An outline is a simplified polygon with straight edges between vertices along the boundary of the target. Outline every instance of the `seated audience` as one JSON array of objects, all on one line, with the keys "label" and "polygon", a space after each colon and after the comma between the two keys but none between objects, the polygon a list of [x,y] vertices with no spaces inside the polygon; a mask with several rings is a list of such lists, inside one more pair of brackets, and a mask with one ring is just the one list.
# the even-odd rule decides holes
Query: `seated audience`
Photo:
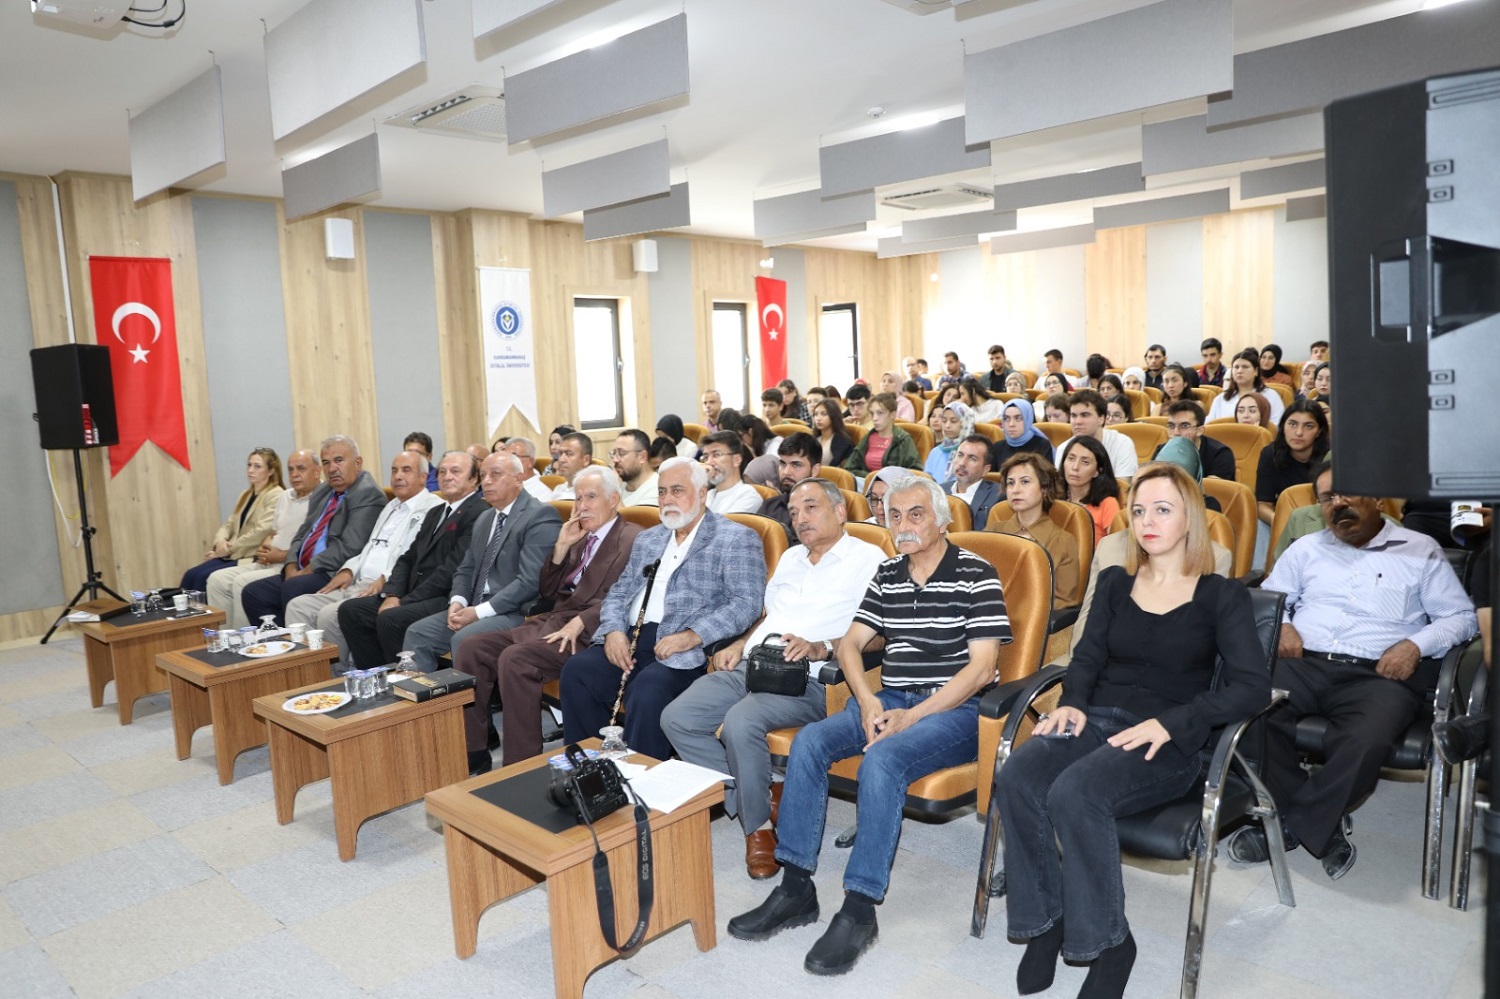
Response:
[{"label": "seated audience", "polygon": [[1060,451],[1060,462],[1057,467],[1061,470],[1067,490],[1067,499],[1088,509],[1094,521],[1096,545],[1103,539],[1119,510],[1119,486],[1109,454],[1102,443],[1091,437],[1075,437],[1064,443]]},{"label": "seated audience", "polygon": [[244,585],[240,600],[247,619],[253,623],[270,614],[282,624],[287,603],[297,596],[317,591],[331,580],[333,573],[364,546],[386,500],[383,491],[370,474],[362,469],[362,459],[356,441],[340,434],[322,441],[320,453],[325,482],[310,497],[307,515],[295,536],[279,573]]},{"label": "seated audience", "polygon": [[[783,879],[761,906],[730,919],[728,933],[743,940],[764,940],[783,929],[817,921],[819,910],[813,879],[822,845],[829,786],[828,769],[833,762],[863,753],[858,772],[859,831],[844,870],[844,904],[806,956],[805,969],[820,976],[846,973],[878,936],[875,907],[885,898],[900,833],[907,784],[918,776],[976,760],[979,692],[995,680],[999,646],[1012,638],[997,572],[990,563],[950,543],[945,533],[951,518],[945,496],[933,481],[914,475],[888,492],[889,518],[899,556],[881,564],[836,654],[851,695],[842,713],[801,728],[792,746],[778,824],[776,858],[783,865]],[[886,639],[880,690],[867,681],[861,653],[877,637]]]},{"label": "seated audience", "polygon": [[805,424],[810,424],[810,414],[807,402],[799,396],[797,387],[791,379],[783,379],[777,384],[783,396],[780,416],[784,419],[795,419]]},{"label": "seated audience", "polygon": [[[1212,476],[1231,481],[1235,480],[1236,466],[1233,450],[1204,433],[1205,414],[1202,406],[1196,400],[1190,399],[1173,403],[1168,406],[1165,414],[1168,420],[1167,427],[1169,438],[1181,438],[1192,444],[1198,455],[1201,472],[1197,477]],[[1161,445],[1152,455],[1152,460],[1156,460],[1165,445]]]},{"label": "seated audience", "polygon": [[908,379],[918,382],[923,391],[930,391],[933,387],[931,382],[923,372],[925,364],[914,357],[904,357],[902,364],[907,374]]},{"label": "seated audience", "polygon": [[1038,375],[1037,381],[1033,388],[1044,388],[1046,376],[1053,374],[1062,374],[1064,358],[1062,352],[1054,348],[1049,350],[1044,354],[1042,371]]},{"label": "seated audience", "polygon": [[[393,495],[380,512],[364,547],[344,562],[327,583],[315,592],[299,595],[287,603],[285,615],[288,623],[304,623],[310,628],[324,630],[326,641],[344,650],[346,646],[338,618],[340,603],[355,597],[376,597],[383,591],[395,565],[417,538],[428,511],[446,503],[439,495],[426,490],[428,462],[418,451],[407,450],[398,453],[392,461],[390,483]],[[366,661],[362,666],[371,667],[382,663]],[[353,665],[346,658],[345,667]]]},{"label": "seated audience", "polygon": [[[603,601],[592,645],[568,658],[562,669],[560,682],[565,737],[570,743],[597,736],[601,727],[609,723],[623,686],[624,738],[631,749],[663,760],[673,751],[661,728],[661,711],[705,672],[706,648],[744,633],[761,614],[766,574],[763,546],[755,531],[706,510],[707,475],[702,465],[683,459],[666,461],[660,471],[660,525],[642,532],[636,539],[626,567]],[[655,566],[651,582],[642,570]]]},{"label": "seated audience", "polygon": [[855,445],[845,428],[840,407],[832,401],[822,400],[812,408],[812,430],[821,447],[822,453],[821,464],[839,468]]},{"label": "seated audience", "polygon": [[1298,399],[1314,397],[1314,379],[1320,362],[1310,360],[1303,363],[1299,383],[1297,395]]},{"label": "seated audience", "polygon": [[1005,836],[1006,871],[1028,873],[1007,880],[1008,936],[1027,942],[1017,973],[1017,992],[1029,995],[1051,987],[1058,957],[1091,964],[1081,996],[1123,996],[1137,951],[1125,912],[1116,819],[1181,796],[1197,783],[1213,728],[1248,717],[1269,702],[1271,685],[1262,664],[1250,597],[1243,584],[1215,575],[1201,495],[1178,469],[1154,462],[1132,483],[1130,540],[1125,567],[1104,569],[1086,631],[1069,667],[1059,702],[1012,755],[996,790]]},{"label": "seated audience", "polygon": [[1275,505],[1281,493],[1288,487],[1313,481],[1313,468],[1328,452],[1330,444],[1329,424],[1326,416],[1315,402],[1300,400],[1289,406],[1281,419],[1278,434],[1261,452],[1258,460],[1255,490],[1259,520],[1269,525],[1274,519]]},{"label": "seated audience", "polygon": [[1233,418],[1239,396],[1253,392],[1262,394],[1271,406],[1271,420],[1279,421],[1285,406],[1278,392],[1267,391],[1260,374],[1258,353],[1252,348],[1237,354],[1231,363],[1229,377],[1226,381],[1224,390],[1213,402],[1208,413],[1208,419]]},{"label": "seated audience", "polygon": [[1202,386],[1222,387],[1225,374],[1225,369],[1221,362],[1222,352],[1222,343],[1216,338],[1206,338],[1201,342],[1200,349],[1203,365],[1197,372]]},{"label": "seated audience", "polygon": [[986,392],[998,393],[1011,391],[1007,386],[1009,376],[1016,371],[1008,362],[1005,348],[1001,345],[991,345],[987,353],[990,369],[978,379]]},{"label": "seated audience", "polygon": [[761,395],[762,419],[769,426],[780,425],[783,421],[781,414],[784,397],[780,389],[773,387],[764,390]]},{"label": "seated audience", "polygon": [[[554,428],[549,434],[548,443],[549,454],[552,461],[556,461],[564,439],[567,435],[577,433],[576,428],[571,425],[565,424]],[[480,458],[481,463],[484,458]]]},{"label": "seated audience", "polygon": [[1313,381],[1313,391],[1310,397],[1324,403],[1331,403],[1331,367],[1326,361],[1319,364],[1314,372]]},{"label": "seated audience", "polygon": [[962,364],[956,352],[950,351],[944,353],[944,370],[935,385],[940,389],[949,384],[958,385],[968,374],[966,367]]},{"label": "seated audience", "polygon": [[655,430],[657,436],[670,440],[675,446],[678,456],[690,458],[696,456],[697,444],[685,435],[683,422],[679,416],[669,413],[659,418],[656,423]]},{"label": "seated audience", "polygon": [[[1120,478],[1128,479],[1132,477],[1138,464],[1138,457],[1132,440],[1119,432],[1107,428],[1105,424],[1106,408],[1103,400],[1095,391],[1086,389],[1075,392],[1068,397],[1069,422],[1075,436],[1092,438],[1100,442],[1109,454],[1114,475]],[[1061,467],[1061,448],[1054,463],[1056,467]]]},{"label": "seated audience", "polygon": [[1136,422],[1133,414],[1133,410],[1128,398],[1121,394],[1106,400],[1106,426],[1117,426],[1121,424]]},{"label": "seated audience", "polygon": [[1046,400],[1057,395],[1069,395],[1073,389],[1070,382],[1065,374],[1058,372],[1044,376],[1040,387],[1048,394],[1034,403],[1036,417],[1039,421],[1044,418]]},{"label": "seated audience", "polygon": [[916,469],[922,466],[913,438],[894,422],[895,399],[888,394],[881,394],[871,399],[869,407],[870,429],[863,439],[850,453],[843,466],[857,476],[863,476],[890,465]]},{"label": "seated audience", "polygon": [[663,437],[657,437],[652,440],[648,457],[648,461],[653,471],[659,471],[660,465],[666,460],[677,455],[677,448],[671,440]]},{"label": "seated audience", "polygon": [[846,396],[847,407],[843,415],[845,423],[868,428],[872,425],[869,410],[870,401],[873,395],[868,386],[862,383],[857,383],[848,389]]},{"label": "seated audience", "polygon": [[873,515],[865,522],[877,524],[882,527],[887,527],[884,499],[890,488],[912,475],[910,470],[897,467],[887,467],[865,479],[864,494]]},{"label": "seated audience", "polygon": [[950,402],[961,401],[961,393],[958,385],[950,383],[941,387],[933,398],[928,401],[928,409],[925,415],[930,425],[932,415],[946,407]]},{"label": "seated audience", "polygon": [[[1194,480],[1201,494],[1204,479],[1200,453],[1187,439],[1180,437],[1170,439],[1157,449],[1153,457],[1154,461],[1167,462],[1182,468]],[[1222,508],[1217,498],[1204,493],[1203,500],[1206,509],[1222,514]]]},{"label": "seated audience", "polygon": [[[741,468],[747,457],[747,453],[737,433],[725,430],[710,435],[702,440],[699,459],[707,468],[710,488],[706,502],[709,509],[721,515],[732,513],[756,513],[764,505],[761,493],[742,479]],[[656,505],[654,496],[651,505]]]},{"label": "seated audience", "polygon": [[783,526],[791,543],[796,543],[789,505],[789,498],[794,487],[805,479],[817,476],[821,469],[820,450],[815,439],[810,434],[799,432],[790,435],[782,440],[782,446],[776,456],[778,471],[776,486],[779,490],[778,495],[764,500],[757,511],[759,515],[776,521]]},{"label": "seated audience", "polygon": [[983,530],[993,506],[1003,498],[1001,487],[996,483],[985,478],[985,474],[990,470],[990,442],[982,434],[970,434],[960,442],[949,469],[953,476],[942,483],[945,493],[964,500],[970,507],[973,530]]},{"label": "seated audience", "polygon": [[307,450],[295,450],[288,455],[286,462],[287,488],[282,491],[274,504],[271,536],[263,540],[249,557],[239,559],[236,565],[215,570],[207,578],[206,601],[209,606],[225,610],[225,628],[238,628],[251,623],[246,619],[241,600],[243,588],[250,583],[276,575],[285,561],[293,539],[307,516],[310,497],[321,481],[321,468],[314,453]]},{"label": "seated audience", "polygon": [[[841,492],[832,482],[812,477],[794,486],[790,501],[797,543],[782,556],[765,591],[764,614],[752,630],[714,653],[707,675],[697,680],[662,711],[661,724],[670,742],[682,759],[732,776],[725,798],[726,813],[738,817],[746,839],[746,866],[751,879],[766,879],[776,874],[771,763],[766,737],[770,730],[813,723],[825,717],[826,694],[817,674],[844,635],[878,566],[886,559],[882,549],[845,534],[846,506]],[[810,676],[802,696],[747,691],[745,661],[749,652],[773,635],[786,643],[782,656],[789,661],[807,660]]]},{"label": "seated audience", "polygon": [[444,609],[448,600],[453,576],[470,543],[475,522],[487,506],[477,491],[480,463],[465,451],[448,451],[439,460],[438,502],[427,512],[415,538],[395,562],[387,580],[375,595],[345,599],[337,605],[337,629],[342,636],[346,662],[359,667],[393,663],[404,648],[405,631],[412,623]]},{"label": "seated audience", "polygon": [[[431,436],[421,431],[413,431],[404,439],[402,447],[403,451],[412,451],[418,454],[428,462],[428,478],[425,487],[428,491],[437,491],[437,467],[433,457],[433,444]],[[498,441],[490,447],[492,453],[502,442]]]},{"label": "seated audience", "polygon": [[915,409],[910,399],[905,396],[902,385],[895,371],[887,371],[881,374],[880,383],[880,392],[892,394],[896,401],[896,419],[901,422],[916,422]]},{"label": "seated audience", "polygon": [[[474,525],[471,541],[454,572],[447,607],[408,626],[404,649],[414,653],[416,668],[428,673],[438,668],[438,655],[456,650],[465,639],[487,632],[505,630],[519,625],[537,597],[541,567],[556,541],[562,518],[552,506],[534,498],[520,487],[520,462],[509,454],[489,455],[482,463],[480,485],[483,498],[491,509],[481,513]],[[566,455],[576,435],[570,435],[559,454]]]},{"label": "seated audience", "polygon": [[[1316,495],[1331,527],[1294,543],[1274,566],[1263,586],[1287,594],[1271,685],[1288,692],[1288,699],[1266,716],[1265,781],[1279,808],[1287,850],[1302,846],[1319,859],[1330,880],[1345,876],[1357,858],[1348,813],[1374,789],[1392,742],[1410,725],[1435,685],[1441,658],[1452,646],[1468,642],[1478,630],[1473,606],[1438,545],[1430,538],[1383,521],[1377,499],[1335,492],[1332,466],[1324,466],[1315,480]],[[1324,717],[1329,725],[1324,744],[1333,748],[1323,765],[1310,774],[1301,766],[1296,746],[1296,724],[1309,715]],[[1258,823],[1244,826],[1228,839],[1229,857],[1243,864],[1269,860],[1268,839]]]},{"label": "seated audience", "polygon": [[1270,421],[1270,404],[1265,395],[1257,392],[1242,394],[1235,406],[1234,418],[1237,423],[1261,427],[1274,432],[1274,428]]},{"label": "seated audience", "polygon": [[180,583],[180,588],[206,592],[209,578],[214,573],[245,563],[272,533],[277,508],[285,488],[280,458],[272,448],[255,448],[246,460],[247,487],[239,496],[231,513],[215,534],[204,556],[205,561],[185,572]]},{"label": "seated audience", "polygon": [[1003,392],[1024,397],[1027,393],[1028,387],[1025,380],[1025,376],[1019,372],[1012,370],[1006,377]]},{"label": "seated audience", "polygon": [[1001,400],[990,398],[977,380],[971,377],[967,377],[959,383],[960,395],[958,399],[974,411],[974,422],[995,422],[999,417],[1002,404]]},{"label": "seated audience", "polygon": [[1033,404],[1040,420],[1047,422],[1067,425],[1071,422],[1069,414],[1069,395],[1062,393],[1055,393]]},{"label": "seated audience", "polygon": [[507,629],[475,635],[456,645],[453,667],[476,677],[475,701],[463,709],[470,775],[488,772],[494,763],[490,754],[491,697],[498,684],[503,712],[502,765],[517,763],[542,753],[542,686],[558,677],[567,658],[590,643],[598,626],[602,600],[623,572],[641,527],[617,516],[622,500],[619,479],[610,468],[591,466],[580,473],[572,515],[561,526],[550,553],[541,568],[538,584],[540,598],[551,608]]},{"label": "seated audience", "polygon": [[1166,407],[1176,402],[1197,399],[1188,384],[1186,370],[1182,365],[1173,363],[1162,369],[1161,382],[1162,400],[1158,403],[1153,403],[1152,415],[1166,415]]},{"label": "seated audience", "polygon": [[941,483],[951,479],[949,468],[960,442],[974,432],[975,414],[966,403],[956,401],[948,404],[940,413],[939,422],[941,432],[923,464],[923,470],[936,481]]},{"label": "seated audience", "polygon": [[474,443],[467,446],[464,450],[475,458],[476,461],[482,462],[485,457],[493,451],[479,443]]},{"label": "seated audience", "polygon": [[1165,387],[1163,382],[1166,366],[1166,353],[1164,347],[1159,344],[1151,344],[1144,353],[1144,370],[1143,381],[1145,386],[1165,392]]},{"label": "seated audience", "polygon": [[[704,391],[701,397],[700,404],[703,420],[702,424],[709,433],[715,432],[720,429],[718,418],[723,409],[721,397],[717,390],[711,388]],[[649,449],[649,437],[648,439],[647,449]]]},{"label": "seated audience", "polygon": [[587,434],[575,431],[566,435],[554,453],[553,460],[548,469],[549,474],[562,476],[564,481],[554,487],[548,499],[559,500],[570,500],[574,498],[573,480],[579,472],[592,464],[593,452],[593,441]]},{"label": "seated audience", "polygon": [[[515,456],[522,465],[522,488],[541,501],[552,499],[552,488],[543,483],[535,467],[536,446],[526,437],[512,437],[497,443],[498,447],[492,449],[492,453],[499,451]],[[476,460],[474,481],[477,486],[477,471],[479,464]]]},{"label": "seated audience", "polygon": [[1084,376],[1077,388],[1091,388],[1098,390],[1100,381],[1105,375],[1110,364],[1108,359],[1101,354],[1093,353],[1086,358]]},{"label": "seated audience", "polygon": [[627,506],[655,506],[657,501],[657,472],[649,464],[650,439],[643,431],[631,428],[617,434],[614,447],[608,455],[621,486],[621,504]]},{"label": "seated audience", "polygon": [[1124,387],[1118,375],[1106,372],[1099,380],[1095,388],[1107,402],[1118,397],[1124,399]]},{"label": "seated audience", "polygon": [[1014,514],[991,528],[976,523],[976,529],[985,529],[1035,540],[1046,549],[1051,559],[1053,571],[1053,609],[1074,606],[1080,567],[1078,545],[1072,534],[1054,524],[1049,514],[1061,485],[1057,471],[1045,458],[1034,454],[1020,454],[1011,458],[1001,470],[1005,485],[1005,497]]},{"label": "seated audience", "polygon": [[1019,453],[1034,453],[1051,459],[1053,448],[1047,435],[1034,426],[1032,406],[1023,399],[1007,401],[1003,406],[999,422],[1003,436],[991,446],[991,467],[998,469],[1010,458]]},{"label": "seated audience", "polygon": [[1310,359],[1318,363],[1327,363],[1330,359],[1330,346],[1327,340],[1318,340],[1310,344]]},{"label": "seated audience", "polygon": [[1124,369],[1120,377],[1123,389],[1133,391],[1143,391],[1145,384],[1145,374],[1144,369],[1138,366],[1129,366]]},{"label": "seated audience", "polygon": [[1281,384],[1291,388],[1296,388],[1293,378],[1281,368],[1283,352],[1278,344],[1268,344],[1261,349],[1259,366],[1262,379],[1266,384]]}]

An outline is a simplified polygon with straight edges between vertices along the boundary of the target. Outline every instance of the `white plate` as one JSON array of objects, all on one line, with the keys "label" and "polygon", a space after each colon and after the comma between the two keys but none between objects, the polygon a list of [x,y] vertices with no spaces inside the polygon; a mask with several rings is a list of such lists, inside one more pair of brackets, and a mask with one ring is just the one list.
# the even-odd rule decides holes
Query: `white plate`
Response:
[{"label": "white plate", "polygon": [[240,650],[240,654],[252,658],[263,658],[277,656],[291,651],[296,647],[295,643],[288,641],[272,641],[270,642],[256,642]]},{"label": "white plate", "polygon": [[304,715],[310,715],[326,713],[336,710],[348,703],[351,699],[350,695],[344,692],[314,692],[325,694],[329,697],[337,699],[337,703],[330,703],[328,707],[318,708],[299,708],[294,706],[296,702],[311,695],[299,695],[298,697],[290,698],[284,703],[283,708],[289,712]]}]

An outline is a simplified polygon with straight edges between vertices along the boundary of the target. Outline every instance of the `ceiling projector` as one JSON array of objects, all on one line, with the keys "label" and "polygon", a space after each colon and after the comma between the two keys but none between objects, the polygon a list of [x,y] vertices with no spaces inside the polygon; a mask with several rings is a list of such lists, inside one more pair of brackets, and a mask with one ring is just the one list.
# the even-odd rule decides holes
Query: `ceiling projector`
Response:
[{"label": "ceiling projector", "polygon": [[53,0],[31,0],[32,13],[42,22],[56,20],[97,29],[106,29],[118,24],[127,13],[132,0]]}]

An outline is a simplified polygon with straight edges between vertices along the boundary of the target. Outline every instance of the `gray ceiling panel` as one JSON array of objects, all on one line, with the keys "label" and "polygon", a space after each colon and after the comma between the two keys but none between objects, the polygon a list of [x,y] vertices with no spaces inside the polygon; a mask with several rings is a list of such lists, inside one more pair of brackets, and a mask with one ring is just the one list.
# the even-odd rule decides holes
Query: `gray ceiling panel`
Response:
[{"label": "gray ceiling panel", "polygon": [[966,148],[964,118],[958,117],[925,126],[822,147],[820,151],[820,179],[823,192],[829,196],[868,190],[881,186],[974,169],[988,168],[992,162],[988,143],[971,150]]}]

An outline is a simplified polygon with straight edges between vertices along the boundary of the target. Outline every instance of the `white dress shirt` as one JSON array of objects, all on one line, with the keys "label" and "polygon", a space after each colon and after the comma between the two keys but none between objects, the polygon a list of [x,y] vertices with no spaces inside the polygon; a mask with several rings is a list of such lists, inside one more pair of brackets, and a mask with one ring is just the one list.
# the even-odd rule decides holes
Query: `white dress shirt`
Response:
[{"label": "white dress shirt", "polygon": [[982,478],[976,480],[965,490],[959,490],[956,479],[953,480],[953,487],[951,491],[951,495],[962,499],[972,507],[979,485],[985,480]]},{"label": "white dress shirt", "polygon": [[570,481],[565,481],[554,488],[551,492],[546,495],[545,499],[550,500],[572,500],[576,499],[576,494],[573,485]]},{"label": "white dress shirt", "polygon": [[714,512],[722,515],[734,512],[747,513],[757,513],[765,500],[757,489],[742,480],[727,490],[716,488],[708,491],[706,502],[707,507]]},{"label": "white dress shirt", "polygon": [[364,548],[345,562],[341,568],[354,574],[354,586],[362,586],[389,574],[390,570],[416,537],[427,512],[433,507],[444,503],[439,495],[423,490],[409,500],[391,499],[382,510]]},{"label": "white dress shirt", "polygon": [[652,472],[634,490],[627,490],[622,480],[621,504],[627,506],[657,506],[659,501],[658,492],[658,476],[657,472]]},{"label": "white dress shirt", "polygon": [[[650,586],[650,600],[643,623],[659,623],[665,612],[665,603],[669,580],[689,551],[703,522],[701,516],[687,535],[679,544],[676,531],[672,531],[655,574],[654,581]],[[634,600],[628,619],[632,623],[639,617],[642,599],[645,595],[645,587]]]},{"label": "white dress shirt", "polygon": [[538,500],[547,501],[554,498],[552,489],[542,482],[540,476],[533,474],[532,476],[522,481],[522,488]]}]

